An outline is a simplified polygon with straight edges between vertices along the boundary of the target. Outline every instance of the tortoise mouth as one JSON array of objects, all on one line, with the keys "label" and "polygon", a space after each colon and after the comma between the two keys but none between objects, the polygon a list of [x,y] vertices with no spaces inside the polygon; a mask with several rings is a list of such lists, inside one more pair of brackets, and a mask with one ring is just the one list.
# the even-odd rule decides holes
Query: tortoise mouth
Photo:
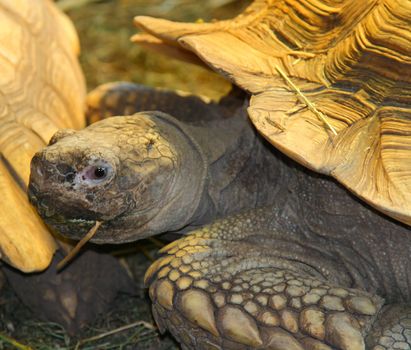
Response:
[{"label": "tortoise mouth", "polygon": [[[51,229],[54,232],[70,239],[79,240],[95,225],[96,221],[103,221],[107,223],[116,219],[116,217],[106,220],[98,213],[82,208],[71,208],[65,203],[61,203],[55,199],[52,195],[45,193],[40,193],[31,183],[28,189],[28,195],[30,203],[36,208],[38,214]],[[103,226],[98,230],[103,232]],[[100,231],[95,234],[99,235]]]},{"label": "tortoise mouth", "polygon": [[154,233],[146,226],[153,216],[150,209],[144,216],[142,212],[132,215],[126,210],[119,214],[113,217],[107,218],[97,213],[77,208],[76,211],[66,210],[62,211],[60,207],[55,205],[55,201],[50,200],[50,196],[44,193],[38,194],[30,185],[28,193],[30,202],[34,205],[40,216],[53,232],[66,238],[74,240],[81,240],[90,230],[96,223],[96,221],[102,221],[101,225],[91,240],[92,243],[103,244],[122,244],[151,236]]},{"label": "tortoise mouth", "polygon": [[[89,230],[96,224],[96,220],[92,220],[79,218],[66,218],[60,215],[49,217],[44,219],[47,225],[51,227],[53,231],[55,231],[59,234],[67,238],[75,240],[79,240],[86,235]],[[96,235],[99,233],[97,231]]]},{"label": "tortoise mouth", "polygon": [[[90,240],[91,243],[100,244],[122,244],[138,240],[153,235],[153,233],[145,230],[145,224],[140,225],[140,227],[128,227],[123,224],[127,221],[127,215],[121,215],[113,219],[104,221]],[[63,218],[62,216],[48,217],[45,221],[54,231],[66,238],[78,241],[82,239],[99,220],[92,220],[80,218]]]},{"label": "tortoise mouth", "polygon": [[98,221],[102,223],[95,234],[90,241],[93,243],[104,244],[119,244],[138,240],[163,232],[159,227],[159,222],[162,224],[164,220],[160,218],[163,211],[161,200],[153,202],[144,207],[136,208],[134,201],[125,199],[126,204],[115,211],[104,213],[96,211],[84,200],[78,197],[73,199],[65,192],[59,188],[54,188],[45,190],[38,184],[34,181],[31,181],[28,188],[28,194],[29,200],[34,206],[40,216],[53,232],[69,239],[77,240],[81,240]]},{"label": "tortoise mouth", "polygon": [[[57,214],[45,216],[39,210],[39,214],[52,231],[59,235],[72,240],[81,240],[90,230],[97,222],[102,220],[79,217],[68,217],[61,214]],[[116,227],[117,217],[110,220],[102,221],[102,224],[91,240],[94,243],[123,243],[118,241],[113,233],[112,227]]]}]

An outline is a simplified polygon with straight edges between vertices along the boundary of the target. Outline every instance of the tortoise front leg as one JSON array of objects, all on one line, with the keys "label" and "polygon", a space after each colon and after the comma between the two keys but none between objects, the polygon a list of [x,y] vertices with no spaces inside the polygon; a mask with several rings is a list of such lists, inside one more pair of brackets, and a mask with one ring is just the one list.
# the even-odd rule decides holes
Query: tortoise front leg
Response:
[{"label": "tortoise front leg", "polygon": [[[350,350],[365,349],[367,335],[373,336],[372,329],[385,301],[378,296],[360,289],[347,287],[346,276],[333,267],[327,272],[320,257],[316,266],[310,266],[300,260],[300,255],[315,255],[309,247],[301,252],[299,247],[286,249],[281,234],[271,234],[278,241],[273,245],[267,245],[269,233],[262,217],[267,213],[259,210],[217,222],[175,242],[163,249],[164,256],[155,262],[146,273],[146,281],[150,286],[149,292],[153,303],[153,314],[162,332],[168,329],[182,345],[183,349],[220,349],[329,350],[333,349]],[[379,340],[369,338],[369,343],[380,344]]]}]

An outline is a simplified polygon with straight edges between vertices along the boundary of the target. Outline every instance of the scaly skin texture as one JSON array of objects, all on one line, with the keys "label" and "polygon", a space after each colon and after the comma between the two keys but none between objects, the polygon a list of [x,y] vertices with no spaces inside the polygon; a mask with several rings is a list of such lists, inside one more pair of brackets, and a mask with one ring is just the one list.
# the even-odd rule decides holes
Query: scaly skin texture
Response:
[{"label": "scaly skin texture", "polygon": [[[169,330],[181,343],[183,349],[363,350],[410,349],[411,259],[411,237],[409,228],[390,220],[364,205],[333,181],[307,171],[266,146],[254,133],[244,118],[240,117],[194,125],[185,124],[160,113],[147,113],[128,118],[112,118],[96,124],[81,132],[62,138],[33,159],[31,196],[45,219],[65,234],[71,228],[78,228],[78,219],[107,221],[96,241],[119,241],[135,239],[164,230],[194,226],[248,207],[263,207],[225,218],[196,231],[164,248],[162,257],[151,266],[146,275],[146,281],[153,304],[153,312],[161,331]],[[102,182],[80,177],[97,164],[95,159],[102,160],[114,170]],[[155,140],[153,149],[169,150],[170,157],[148,157],[147,136]],[[143,165],[136,173],[127,165],[136,154],[145,154]],[[62,170],[68,162],[75,175],[69,185]],[[87,200],[86,195],[92,193],[94,201]],[[168,166],[171,158],[178,167]],[[145,216],[152,209],[154,216]],[[61,214],[60,223],[54,219]],[[125,133],[124,139],[115,141]],[[178,202],[171,200],[179,195]]]}]

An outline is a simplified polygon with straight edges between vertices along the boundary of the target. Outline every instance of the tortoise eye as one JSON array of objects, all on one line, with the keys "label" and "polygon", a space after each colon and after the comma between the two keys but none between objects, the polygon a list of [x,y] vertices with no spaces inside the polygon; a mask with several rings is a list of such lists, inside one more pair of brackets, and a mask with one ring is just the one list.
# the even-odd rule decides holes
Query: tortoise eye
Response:
[{"label": "tortoise eye", "polygon": [[94,170],[94,175],[96,179],[104,179],[102,178],[106,177],[107,173],[107,169],[104,167],[96,167]]},{"label": "tortoise eye", "polygon": [[88,180],[90,184],[97,184],[104,180],[106,180],[113,171],[112,167],[108,164],[98,164],[94,165],[91,165],[84,169],[81,173],[81,179],[87,182]]}]

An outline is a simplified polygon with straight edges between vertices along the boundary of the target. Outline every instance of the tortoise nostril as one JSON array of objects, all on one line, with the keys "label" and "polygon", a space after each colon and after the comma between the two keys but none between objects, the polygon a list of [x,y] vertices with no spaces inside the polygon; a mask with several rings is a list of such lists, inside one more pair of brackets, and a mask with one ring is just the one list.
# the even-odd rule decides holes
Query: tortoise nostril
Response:
[{"label": "tortoise nostril", "polygon": [[73,172],[69,172],[71,173],[67,173],[65,176],[65,181],[68,182],[72,183],[73,182],[75,178],[75,173]]},{"label": "tortoise nostril", "polygon": [[75,169],[69,165],[65,163],[61,163],[56,166],[57,171],[62,175],[65,182],[71,183],[74,181],[76,172],[75,173]]},{"label": "tortoise nostril", "polygon": [[71,183],[74,181],[76,172],[75,169],[66,163],[57,163],[51,162],[45,159],[41,155],[37,155],[32,159],[31,168],[31,181],[42,185],[46,181],[55,181],[60,183],[65,182]]},{"label": "tortoise nostril", "polygon": [[65,163],[61,163],[56,165],[56,169],[58,170],[61,175],[66,176],[70,174],[75,173],[75,172],[74,168],[69,165]]}]

